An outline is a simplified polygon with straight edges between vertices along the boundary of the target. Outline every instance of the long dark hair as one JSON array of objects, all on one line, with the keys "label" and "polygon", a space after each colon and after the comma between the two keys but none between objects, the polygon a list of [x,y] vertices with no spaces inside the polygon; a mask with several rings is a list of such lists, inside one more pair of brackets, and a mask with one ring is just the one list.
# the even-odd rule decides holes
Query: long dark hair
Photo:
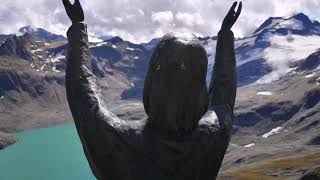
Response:
[{"label": "long dark hair", "polygon": [[166,34],[159,42],[151,57],[149,64],[149,69],[145,81],[143,95],[143,101],[145,110],[148,115],[150,123],[157,128],[168,131],[183,133],[189,132],[196,127],[201,118],[207,110],[208,104],[208,95],[206,83],[206,77],[208,61],[207,54],[205,50],[199,41],[194,35],[187,37],[179,37],[174,34]]}]

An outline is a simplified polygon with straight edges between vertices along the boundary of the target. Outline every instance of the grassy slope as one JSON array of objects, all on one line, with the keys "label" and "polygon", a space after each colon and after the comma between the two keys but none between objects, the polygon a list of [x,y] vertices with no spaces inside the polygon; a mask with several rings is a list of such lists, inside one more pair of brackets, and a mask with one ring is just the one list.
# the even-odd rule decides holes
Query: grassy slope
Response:
[{"label": "grassy slope", "polygon": [[250,165],[246,167],[230,171],[224,171],[220,173],[218,179],[222,180],[226,179],[247,180],[267,180],[280,179],[278,180],[296,178],[303,174],[304,172],[312,167],[320,164],[320,153],[314,153],[301,156],[292,156],[287,158],[275,160],[268,162],[262,163],[260,164]]}]

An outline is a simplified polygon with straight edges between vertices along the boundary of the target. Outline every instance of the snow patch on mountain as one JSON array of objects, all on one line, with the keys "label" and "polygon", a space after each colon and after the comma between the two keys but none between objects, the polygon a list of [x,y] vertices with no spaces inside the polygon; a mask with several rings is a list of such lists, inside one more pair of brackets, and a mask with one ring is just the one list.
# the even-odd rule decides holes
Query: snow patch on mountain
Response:
[{"label": "snow patch on mountain", "polygon": [[248,144],[243,146],[243,147],[248,148],[255,146],[255,143],[252,143]]},{"label": "snow patch on mountain", "polygon": [[31,50],[31,53],[35,54],[35,53],[39,52],[43,52],[43,50],[41,49],[34,49],[36,50]]},{"label": "snow patch on mountain", "polygon": [[60,53],[55,56],[54,57],[50,56],[49,57],[46,62],[48,63],[49,62],[54,63],[59,62],[64,59],[67,58],[63,55],[61,54],[63,53]]},{"label": "snow patch on mountain", "polygon": [[257,92],[257,94],[256,95],[269,96],[273,95],[272,94],[272,92],[267,91],[263,91],[261,92]]},{"label": "snow patch on mountain", "polygon": [[46,65],[47,64],[43,64],[40,69],[42,71],[43,71]]},{"label": "snow patch on mountain", "polygon": [[320,76],[317,80],[316,78],[316,84],[319,85],[320,85]]},{"label": "snow patch on mountain", "polygon": [[51,70],[54,72],[58,72],[56,73],[62,72],[58,70],[57,71],[56,66],[53,66]]},{"label": "snow patch on mountain", "polygon": [[305,78],[311,78],[315,76],[316,74],[314,71],[313,73],[306,75]]},{"label": "snow patch on mountain", "polygon": [[262,135],[263,138],[267,138],[272,135],[280,134],[280,133],[283,128],[284,127],[278,127],[276,128],[275,128],[268,132]]},{"label": "snow patch on mountain", "polygon": [[134,51],[136,49],[128,47],[126,49],[130,51]]},{"label": "snow patch on mountain", "polygon": [[101,42],[92,47],[98,47],[109,44],[106,42]]}]

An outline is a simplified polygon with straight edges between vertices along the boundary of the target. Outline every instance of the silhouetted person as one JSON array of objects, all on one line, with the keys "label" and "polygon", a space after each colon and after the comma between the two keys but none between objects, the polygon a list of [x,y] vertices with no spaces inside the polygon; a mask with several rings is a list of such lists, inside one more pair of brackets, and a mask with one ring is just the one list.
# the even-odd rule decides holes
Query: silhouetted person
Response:
[{"label": "silhouetted person", "polygon": [[203,180],[215,179],[217,175],[230,140],[232,125],[234,117],[233,112],[236,93],[236,65],[234,49],[234,38],[231,29],[241,12],[241,2],[236,13],[234,9],[238,3],[234,3],[224,20],[218,36],[216,58],[209,93],[206,87],[206,77],[208,60],[206,51],[194,35],[181,37],[171,34],[165,35],[158,44],[150,60],[149,69],[145,81],[143,96],[144,107],[148,116],[148,120],[127,121],[121,120],[108,110],[104,108],[100,95],[96,77],[91,73],[91,61],[88,43],[88,38],[83,12],[79,0],[75,0],[73,5],[67,0],[63,0],[68,15],[72,21],[72,25],[67,33],[69,43],[67,60],[66,81],[67,96],[69,104],[84,151],[94,175],[99,179],[116,180]]}]

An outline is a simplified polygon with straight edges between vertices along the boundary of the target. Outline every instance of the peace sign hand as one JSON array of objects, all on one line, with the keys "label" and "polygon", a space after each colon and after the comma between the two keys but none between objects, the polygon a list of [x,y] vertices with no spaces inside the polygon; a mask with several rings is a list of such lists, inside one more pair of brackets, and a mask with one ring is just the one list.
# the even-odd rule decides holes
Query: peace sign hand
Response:
[{"label": "peace sign hand", "polygon": [[62,0],[66,11],[69,18],[72,22],[72,23],[76,23],[84,21],[84,13],[79,0],[75,0],[74,4],[71,4],[69,0]]},{"label": "peace sign hand", "polygon": [[221,29],[224,30],[231,30],[232,27],[237,20],[241,12],[242,6],[242,2],[240,1],[237,11],[236,13],[235,10],[236,5],[237,7],[237,2],[234,2],[228,13],[224,19],[222,25]]}]

